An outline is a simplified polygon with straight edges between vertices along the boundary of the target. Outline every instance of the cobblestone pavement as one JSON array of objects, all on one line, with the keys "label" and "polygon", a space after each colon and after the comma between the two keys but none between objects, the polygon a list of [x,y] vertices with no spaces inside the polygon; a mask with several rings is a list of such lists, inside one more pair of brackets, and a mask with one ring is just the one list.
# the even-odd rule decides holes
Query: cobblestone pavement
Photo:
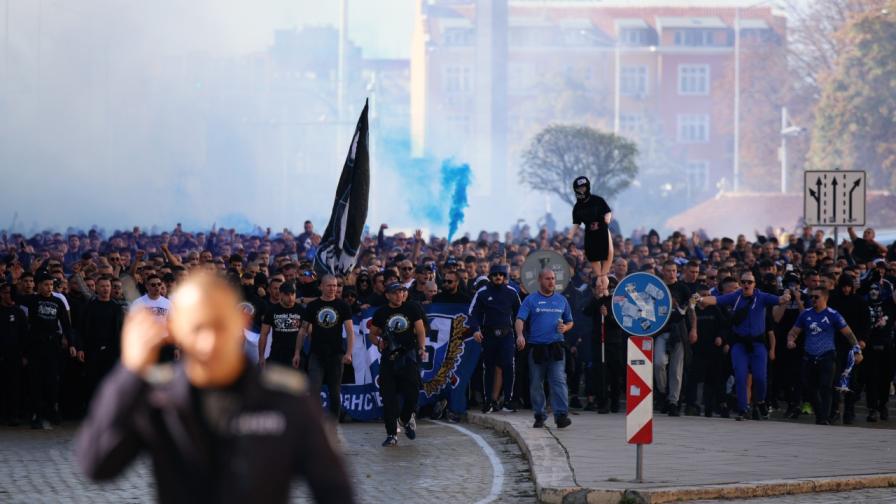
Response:
[{"label": "cobblestone pavement", "polygon": [[896,503],[896,490],[889,488],[882,488],[856,491],[798,495],[748,499],[722,500],[707,500],[691,501],[691,504],[844,504],[848,503],[875,504],[885,504]]},{"label": "cobblestone pavement", "polygon": [[[381,424],[345,424],[340,427],[339,436],[348,459],[359,502],[368,503],[393,502],[478,502],[491,496],[499,503],[535,503],[534,488],[527,463],[519,449],[510,439],[478,426],[464,425],[460,427],[480,437],[494,453],[503,473],[502,483],[493,496],[494,470],[485,450],[469,435],[448,424],[420,421],[417,441],[409,441],[401,433],[398,446],[387,449],[379,446],[386,435]],[[95,504],[108,502],[123,503],[152,501],[155,496],[148,459],[141,459],[113,482],[95,485],[81,477],[72,460],[73,426],[64,426],[50,431],[34,431],[23,428],[0,428],[0,503],[38,503],[81,502]],[[300,503],[313,502],[304,483],[296,483],[293,501]],[[383,482],[383,475],[389,475],[395,483]]]}]

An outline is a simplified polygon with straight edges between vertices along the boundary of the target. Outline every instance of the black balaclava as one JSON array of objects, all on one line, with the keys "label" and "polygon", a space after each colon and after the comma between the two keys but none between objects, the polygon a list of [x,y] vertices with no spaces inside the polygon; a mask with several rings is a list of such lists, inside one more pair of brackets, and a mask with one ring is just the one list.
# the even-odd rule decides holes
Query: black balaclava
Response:
[{"label": "black balaclava", "polygon": [[575,179],[573,183],[573,187],[577,201],[584,201],[588,199],[590,195],[591,189],[590,182],[588,178],[584,176],[580,176]]}]

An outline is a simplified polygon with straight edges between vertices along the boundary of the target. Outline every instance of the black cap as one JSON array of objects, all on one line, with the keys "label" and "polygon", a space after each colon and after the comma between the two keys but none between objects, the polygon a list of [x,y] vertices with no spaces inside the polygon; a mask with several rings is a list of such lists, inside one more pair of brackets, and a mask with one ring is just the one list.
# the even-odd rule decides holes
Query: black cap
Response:
[{"label": "black cap", "polygon": [[293,294],[296,292],[295,285],[291,282],[286,282],[281,285],[279,289],[281,294]]},{"label": "black cap", "polygon": [[389,293],[396,292],[400,290],[407,290],[407,288],[402,284],[398,282],[392,282],[387,285],[384,292]]},{"label": "black cap", "polygon": [[459,264],[458,263],[457,259],[453,257],[450,257],[445,261],[444,266],[447,267],[456,266]]},{"label": "black cap", "polygon": [[35,283],[39,284],[45,281],[50,280],[55,280],[55,278],[47,273],[46,272],[42,272],[37,275],[35,279]]},{"label": "black cap", "polygon": [[430,271],[431,271],[427,266],[423,265],[417,265],[415,269],[415,273],[420,274],[426,273]]}]

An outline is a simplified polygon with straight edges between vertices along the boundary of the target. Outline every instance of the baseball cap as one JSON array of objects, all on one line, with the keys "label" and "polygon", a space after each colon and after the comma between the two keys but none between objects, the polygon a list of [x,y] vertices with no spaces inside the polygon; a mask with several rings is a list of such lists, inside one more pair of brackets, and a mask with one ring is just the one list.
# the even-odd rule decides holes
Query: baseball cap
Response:
[{"label": "baseball cap", "polygon": [[400,290],[407,290],[407,288],[402,284],[398,282],[390,282],[386,287],[385,292],[389,293],[396,292]]},{"label": "baseball cap", "polygon": [[420,274],[426,273],[432,270],[429,269],[429,268],[424,265],[417,265],[415,269],[415,273]]},{"label": "baseball cap", "polygon": [[447,267],[457,266],[459,264],[458,263],[457,259],[453,257],[450,257],[445,261],[444,266]]},{"label": "baseball cap", "polygon": [[499,264],[495,264],[490,267],[489,275],[499,274],[503,274],[507,277],[509,273],[508,268],[506,265]]}]

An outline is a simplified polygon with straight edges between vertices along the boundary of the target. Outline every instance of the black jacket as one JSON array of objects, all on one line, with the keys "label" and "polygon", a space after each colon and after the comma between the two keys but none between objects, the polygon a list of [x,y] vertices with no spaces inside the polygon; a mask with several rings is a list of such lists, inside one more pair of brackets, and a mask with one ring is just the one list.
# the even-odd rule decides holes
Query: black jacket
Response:
[{"label": "black jacket", "polygon": [[300,474],[306,478],[318,503],[353,503],[354,499],[343,462],[336,453],[323,426],[321,408],[307,392],[304,378],[293,370],[269,364],[263,372],[248,365],[242,377],[226,390],[200,390],[191,386],[182,366],[157,365],[148,382],[119,365],[106,379],[93,402],[88,417],[77,434],[75,448],[78,463],[87,476],[95,480],[112,479],[120,473],[142,452],[147,452],[152,459],[159,501],[167,503],[202,503],[287,502],[291,478]]}]

